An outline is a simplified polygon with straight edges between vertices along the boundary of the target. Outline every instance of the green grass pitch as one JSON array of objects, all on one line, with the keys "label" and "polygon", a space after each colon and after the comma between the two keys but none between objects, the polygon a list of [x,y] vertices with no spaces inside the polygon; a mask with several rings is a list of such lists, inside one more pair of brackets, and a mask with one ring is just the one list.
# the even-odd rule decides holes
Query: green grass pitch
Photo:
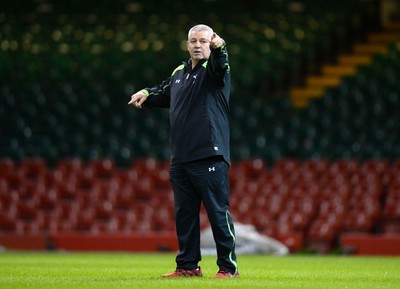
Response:
[{"label": "green grass pitch", "polygon": [[295,255],[280,257],[262,255],[248,256],[238,256],[238,260],[241,277],[236,279],[213,279],[214,274],[218,271],[215,257],[204,257],[201,263],[204,277],[198,278],[162,279],[160,275],[173,270],[175,266],[173,254],[91,253],[50,253],[2,252],[0,256],[0,289],[37,288],[67,289],[84,288],[140,288],[153,289],[171,288],[175,289],[240,288],[246,289],[257,288],[277,288],[292,289],[299,288],[312,289],[316,288],[331,289],[357,288],[364,289],[391,288],[400,288],[400,257],[360,257],[336,256]]}]

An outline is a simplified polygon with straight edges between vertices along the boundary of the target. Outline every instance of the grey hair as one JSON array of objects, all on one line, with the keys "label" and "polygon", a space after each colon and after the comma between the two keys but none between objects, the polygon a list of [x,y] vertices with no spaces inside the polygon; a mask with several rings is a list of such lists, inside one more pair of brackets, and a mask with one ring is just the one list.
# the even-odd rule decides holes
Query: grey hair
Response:
[{"label": "grey hair", "polygon": [[214,32],[213,33],[213,29],[206,25],[202,24],[199,24],[194,26],[189,30],[188,35],[188,39],[190,38],[190,34],[194,31],[206,31],[210,32],[211,36]]}]

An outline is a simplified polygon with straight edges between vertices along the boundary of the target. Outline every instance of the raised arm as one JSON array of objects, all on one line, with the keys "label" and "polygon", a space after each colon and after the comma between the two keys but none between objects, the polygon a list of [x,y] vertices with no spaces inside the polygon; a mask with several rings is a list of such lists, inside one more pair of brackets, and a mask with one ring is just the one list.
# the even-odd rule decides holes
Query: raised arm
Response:
[{"label": "raised arm", "polygon": [[222,86],[224,82],[225,74],[230,72],[229,60],[228,59],[228,54],[225,41],[217,33],[213,33],[210,44],[211,52],[209,62],[210,67],[213,78]]}]

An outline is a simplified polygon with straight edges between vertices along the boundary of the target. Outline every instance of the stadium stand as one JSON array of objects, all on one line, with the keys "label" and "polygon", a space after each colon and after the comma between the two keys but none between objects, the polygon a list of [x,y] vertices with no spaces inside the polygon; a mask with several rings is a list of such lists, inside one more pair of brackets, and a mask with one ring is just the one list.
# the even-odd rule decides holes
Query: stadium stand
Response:
[{"label": "stadium stand", "polygon": [[[335,1],[335,7],[325,10],[326,1],[256,1],[250,6],[243,1],[229,2],[228,9],[225,1],[198,1],[195,6],[180,0],[172,5],[157,1],[100,1],[96,6],[75,1],[25,1],[24,5],[6,1],[0,5],[0,245],[13,248],[13,244],[23,248],[22,237],[41,249],[62,248],[79,249],[79,236],[104,236],[104,244],[97,249],[113,249],[105,235],[120,237],[120,244],[139,239],[152,245],[122,246],[126,249],[175,250],[172,193],[169,183],[168,112],[163,110],[136,111],[126,105],[131,94],[142,87],[160,82],[187,55],[185,51],[186,28],[197,22],[208,22],[228,40],[234,84],[231,105],[231,141],[232,149],[231,186],[233,215],[238,222],[254,224],[259,231],[284,242],[294,252],[306,247],[325,253],[341,245],[341,240],[352,234],[378,237],[400,234],[400,141],[398,132],[400,104],[400,60],[399,26],[395,23],[381,28],[372,1]],[[294,95],[291,89],[307,86],[308,92]],[[164,239],[164,243],[150,243],[149,238],[154,237]],[[207,218],[203,210],[201,225],[207,225]]]}]

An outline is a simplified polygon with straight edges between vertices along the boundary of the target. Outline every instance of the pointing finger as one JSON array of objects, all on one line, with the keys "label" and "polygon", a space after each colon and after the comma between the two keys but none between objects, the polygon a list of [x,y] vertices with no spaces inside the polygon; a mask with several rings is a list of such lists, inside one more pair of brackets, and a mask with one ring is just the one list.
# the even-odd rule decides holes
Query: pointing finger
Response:
[{"label": "pointing finger", "polygon": [[135,103],[137,101],[137,97],[134,95],[130,97],[132,98],[131,99],[128,103],[129,105]]}]

